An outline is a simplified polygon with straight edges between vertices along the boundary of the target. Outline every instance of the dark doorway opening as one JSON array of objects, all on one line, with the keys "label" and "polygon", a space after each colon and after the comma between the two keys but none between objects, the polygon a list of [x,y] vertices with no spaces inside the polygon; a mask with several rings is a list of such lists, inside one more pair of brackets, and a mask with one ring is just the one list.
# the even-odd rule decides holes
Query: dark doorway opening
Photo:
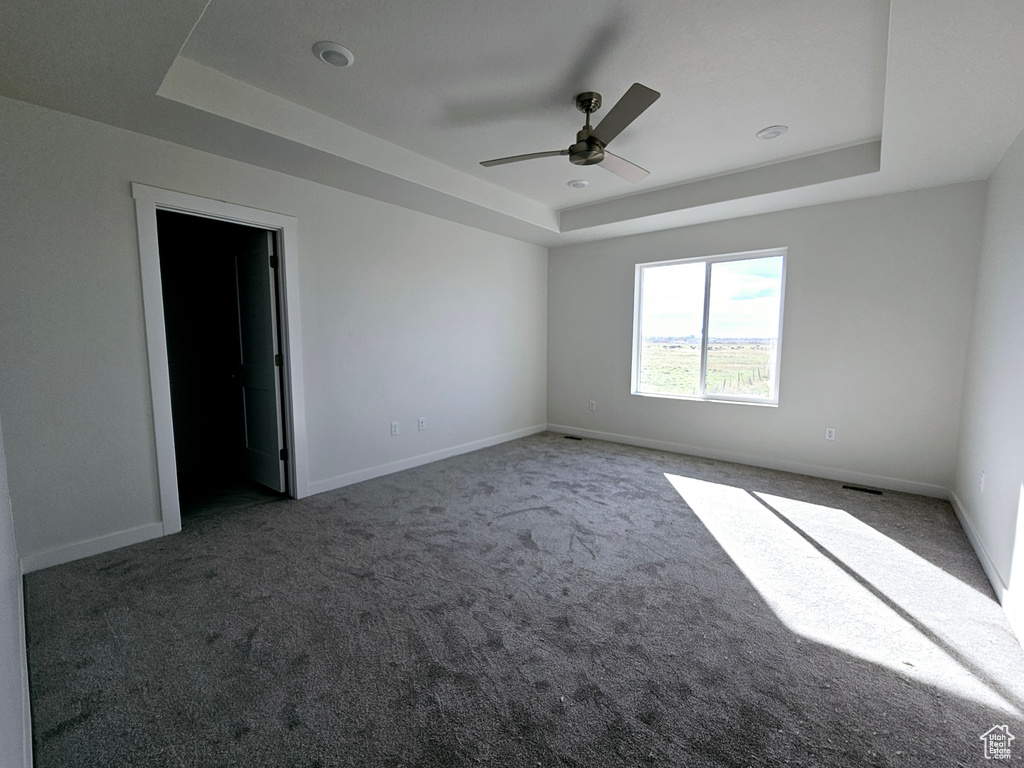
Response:
[{"label": "dark doorway opening", "polygon": [[[225,507],[247,506],[283,497],[285,472],[254,472],[252,444],[271,441],[263,453],[273,453],[272,462],[284,461],[281,415],[277,315],[278,294],[273,269],[262,268],[265,284],[262,293],[252,285],[253,259],[257,278],[261,273],[261,259],[272,261],[275,233],[255,227],[159,209],[157,223],[178,489],[182,519]],[[258,393],[254,393],[248,363],[257,358],[246,326],[272,324],[270,347],[262,352],[267,376],[273,377],[269,403],[259,413]]]}]

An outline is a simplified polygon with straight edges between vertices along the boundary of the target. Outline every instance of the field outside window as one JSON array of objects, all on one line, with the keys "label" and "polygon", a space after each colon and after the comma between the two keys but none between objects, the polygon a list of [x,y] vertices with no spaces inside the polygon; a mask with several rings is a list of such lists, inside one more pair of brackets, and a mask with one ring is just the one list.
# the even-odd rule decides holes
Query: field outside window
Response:
[{"label": "field outside window", "polygon": [[779,359],[785,271],[785,249],[636,265],[636,304],[633,379],[633,394],[778,404]]}]

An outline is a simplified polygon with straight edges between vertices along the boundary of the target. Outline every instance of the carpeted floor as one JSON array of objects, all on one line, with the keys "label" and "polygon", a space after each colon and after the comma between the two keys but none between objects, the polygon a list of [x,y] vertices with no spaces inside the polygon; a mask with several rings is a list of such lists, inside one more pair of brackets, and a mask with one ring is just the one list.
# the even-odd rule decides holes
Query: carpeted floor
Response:
[{"label": "carpeted floor", "polygon": [[867,495],[824,480],[546,433],[298,501],[282,500],[193,516],[181,534],[31,574],[25,580],[36,768],[88,766],[406,766],[986,766],[981,735],[997,724],[1024,738],[1024,653],[1014,637],[948,503],[904,494]]}]

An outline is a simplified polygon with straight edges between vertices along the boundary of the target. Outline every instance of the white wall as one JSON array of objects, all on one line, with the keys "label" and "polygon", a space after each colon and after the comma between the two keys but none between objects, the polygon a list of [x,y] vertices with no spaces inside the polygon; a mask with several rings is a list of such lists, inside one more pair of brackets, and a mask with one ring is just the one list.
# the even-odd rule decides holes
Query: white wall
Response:
[{"label": "white wall", "polygon": [[[953,481],[963,377],[984,202],[984,184],[978,182],[795,210],[551,250],[549,268],[549,421],[554,427],[703,455],[942,496]],[[783,246],[789,247],[778,408],[630,396],[630,374],[635,263],[738,252]],[[835,443],[823,440],[826,426],[837,428]],[[587,412],[588,400],[597,400],[597,412]]]},{"label": "white wall", "polygon": [[31,748],[28,689],[24,636],[22,578],[15,544],[13,520],[8,484],[2,427],[0,430],[0,755],[4,756],[4,765],[31,766]]},{"label": "white wall", "polygon": [[[999,594],[1009,585],[1011,595],[1004,595],[1004,604],[1019,637],[1024,637],[1024,541],[1024,405],[1024,133],[1011,146],[989,180],[983,242],[965,383],[960,445],[954,490],[959,513]],[[984,494],[980,488],[980,475],[985,472]]]},{"label": "white wall", "polygon": [[[159,511],[135,220],[130,181],[295,216],[298,220],[299,266],[310,487],[320,489],[462,447],[545,425],[547,250],[327,187],[15,101],[0,99],[4,157],[0,170],[0,230],[4,233],[0,290],[0,404],[7,432],[10,485],[21,557],[157,524]],[[400,420],[403,434],[391,438],[388,422]],[[426,432],[414,429],[419,415],[429,420]]]}]

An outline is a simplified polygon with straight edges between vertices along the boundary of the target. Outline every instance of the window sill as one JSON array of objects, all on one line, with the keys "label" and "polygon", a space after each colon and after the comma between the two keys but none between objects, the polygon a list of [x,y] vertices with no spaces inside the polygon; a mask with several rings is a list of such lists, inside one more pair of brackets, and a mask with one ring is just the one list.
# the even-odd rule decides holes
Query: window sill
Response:
[{"label": "window sill", "polygon": [[650,398],[712,403],[720,403],[761,407],[778,408],[778,400],[760,400],[714,396],[679,395],[664,393],[655,393],[632,391],[631,395]]}]

